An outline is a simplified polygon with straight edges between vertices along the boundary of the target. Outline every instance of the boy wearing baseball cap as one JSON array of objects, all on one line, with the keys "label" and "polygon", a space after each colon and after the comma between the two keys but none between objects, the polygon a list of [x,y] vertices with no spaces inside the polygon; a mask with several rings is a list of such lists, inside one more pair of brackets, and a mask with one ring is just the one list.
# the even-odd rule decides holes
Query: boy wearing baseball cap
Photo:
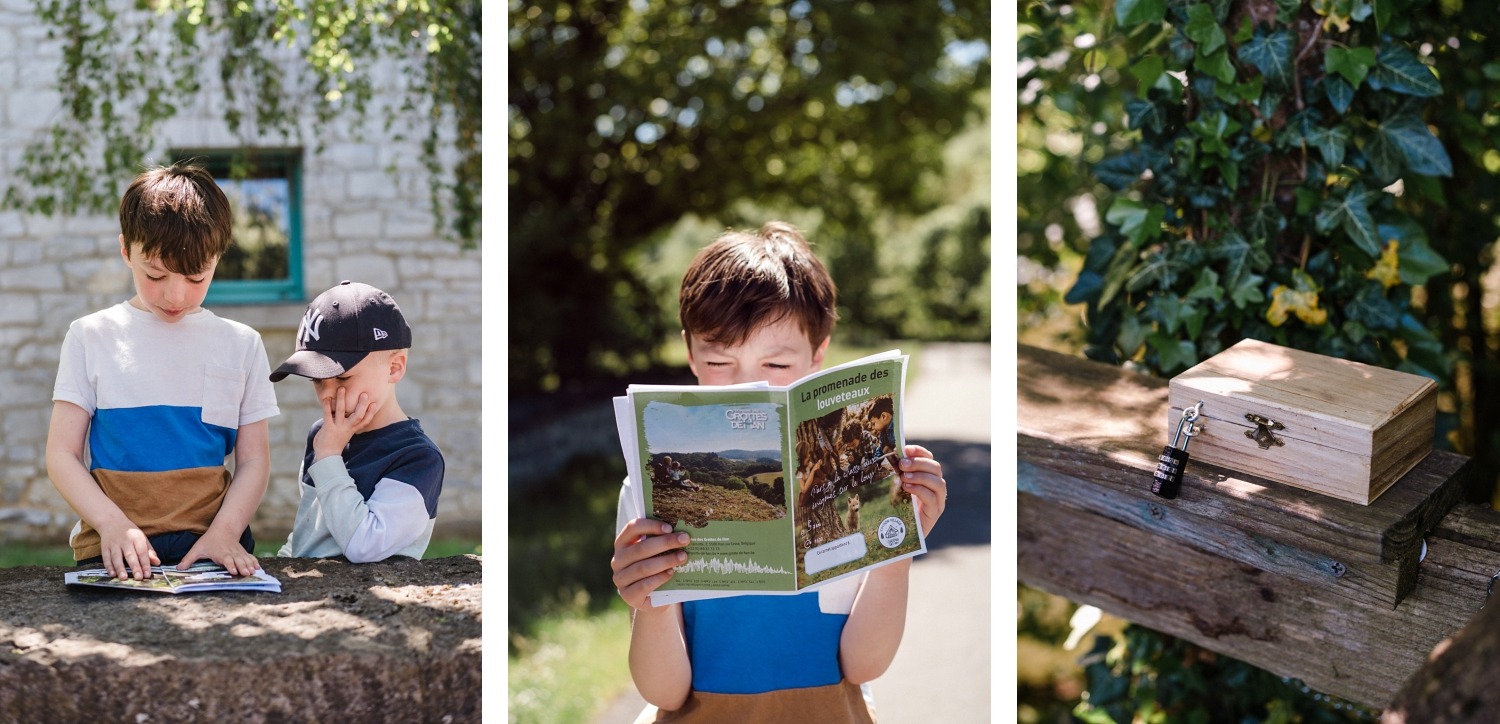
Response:
[{"label": "boy wearing baseball cap", "polygon": [[278,555],[296,557],[329,557],[343,555],[353,562],[372,562],[399,555],[420,559],[431,538],[444,472],[444,457],[415,419],[405,416],[394,392],[406,369],[412,333],[399,307],[389,294],[365,284],[345,281],[321,294],[309,305],[299,328],[296,351],[268,377],[276,383],[290,374],[310,378],[324,413],[310,428],[300,475],[300,504],[291,536]]}]

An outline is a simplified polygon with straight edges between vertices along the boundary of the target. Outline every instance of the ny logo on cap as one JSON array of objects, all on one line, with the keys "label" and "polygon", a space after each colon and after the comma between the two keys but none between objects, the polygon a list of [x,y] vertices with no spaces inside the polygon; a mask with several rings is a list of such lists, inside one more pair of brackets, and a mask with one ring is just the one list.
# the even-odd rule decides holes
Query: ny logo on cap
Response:
[{"label": "ny logo on cap", "polygon": [[299,328],[298,339],[300,345],[305,346],[312,342],[320,339],[320,325],[324,318],[322,313],[309,307]]}]

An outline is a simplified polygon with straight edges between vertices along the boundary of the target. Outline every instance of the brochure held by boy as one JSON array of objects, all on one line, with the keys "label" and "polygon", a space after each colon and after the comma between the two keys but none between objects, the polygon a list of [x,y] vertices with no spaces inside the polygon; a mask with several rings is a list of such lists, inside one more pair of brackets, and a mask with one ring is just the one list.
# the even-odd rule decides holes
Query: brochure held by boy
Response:
[{"label": "brochure held by boy", "polygon": [[659,519],[692,536],[685,561],[651,597],[652,605],[741,594],[791,594],[927,551],[914,498],[901,489],[897,464],[904,448],[903,398],[907,356],[894,349],[815,373],[782,388],[763,383],[727,386],[630,385],[625,396],[615,398],[616,421],[629,473],[627,500],[635,504],[635,516]]},{"label": "brochure held by boy", "polygon": [[102,587],[120,590],[146,591],[172,594],[237,590],[282,592],[279,580],[260,569],[247,576],[234,576],[218,564],[208,561],[194,564],[184,571],[177,570],[175,566],[155,566],[151,568],[151,577],[142,580],[128,579],[122,580],[109,574],[102,568],[67,572],[64,576],[66,585]]}]

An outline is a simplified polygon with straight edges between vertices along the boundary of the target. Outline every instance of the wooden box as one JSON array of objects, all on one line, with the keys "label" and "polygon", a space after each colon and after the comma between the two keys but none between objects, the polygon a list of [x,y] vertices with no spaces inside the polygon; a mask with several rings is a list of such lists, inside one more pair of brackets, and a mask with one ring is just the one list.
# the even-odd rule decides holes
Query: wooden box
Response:
[{"label": "wooden box", "polygon": [[1431,451],[1435,427],[1436,383],[1424,377],[1246,339],[1170,380],[1168,442],[1174,435],[1183,410],[1202,400],[1198,422],[1202,432],[1187,446],[1191,461],[1220,466],[1367,506]]}]

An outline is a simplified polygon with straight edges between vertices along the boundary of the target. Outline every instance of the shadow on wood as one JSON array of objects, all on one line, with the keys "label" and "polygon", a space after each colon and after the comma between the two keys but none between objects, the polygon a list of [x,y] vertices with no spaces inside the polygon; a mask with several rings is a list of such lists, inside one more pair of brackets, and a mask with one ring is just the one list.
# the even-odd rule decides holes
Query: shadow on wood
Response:
[{"label": "shadow on wood", "polygon": [[1464,625],[1480,608],[1489,576],[1500,566],[1500,513],[1479,506],[1459,504],[1466,494],[1468,458],[1437,451],[1368,507],[1189,461],[1180,496],[1169,501],[1150,494],[1151,475],[1167,433],[1167,382],[1065,355],[1022,347],[1018,356],[1018,573],[1025,583],[1179,637],[1366,706],[1383,708],[1436,644]]}]

